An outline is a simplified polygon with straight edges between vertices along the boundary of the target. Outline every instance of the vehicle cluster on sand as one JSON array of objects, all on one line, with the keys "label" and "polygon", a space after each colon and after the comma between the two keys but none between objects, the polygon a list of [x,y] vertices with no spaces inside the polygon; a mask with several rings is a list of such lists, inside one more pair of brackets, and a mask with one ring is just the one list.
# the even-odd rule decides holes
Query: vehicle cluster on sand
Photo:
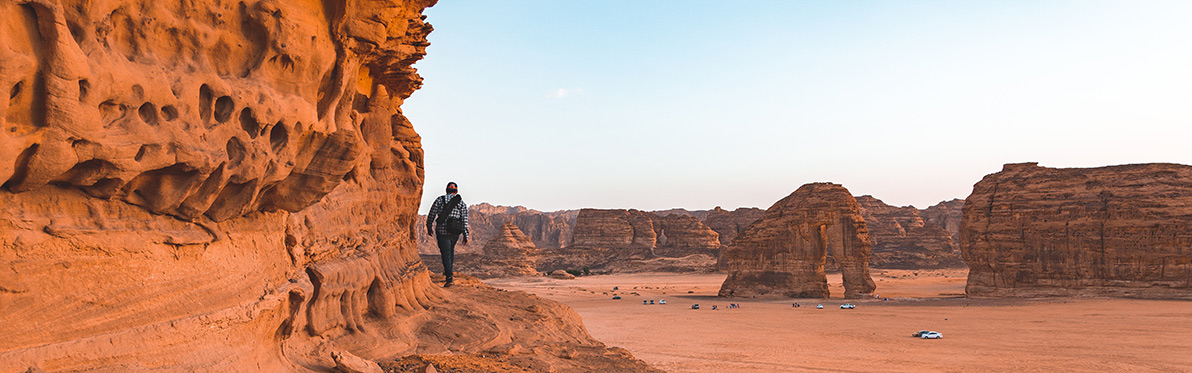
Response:
[{"label": "vehicle cluster on sand", "polygon": [[912,337],[915,337],[925,339],[941,339],[943,334],[935,331],[922,330],[912,334]]}]

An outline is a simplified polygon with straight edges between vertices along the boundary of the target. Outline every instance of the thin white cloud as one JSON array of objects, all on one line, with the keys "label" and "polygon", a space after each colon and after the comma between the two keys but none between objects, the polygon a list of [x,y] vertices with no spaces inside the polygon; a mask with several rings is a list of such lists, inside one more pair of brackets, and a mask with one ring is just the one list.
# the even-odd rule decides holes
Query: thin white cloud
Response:
[{"label": "thin white cloud", "polygon": [[545,96],[549,98],[562,99],[566,98],[570,96],[575,96],[584,94],[584,90],[581,88],[560,88],[556,89],[553,89],[547,92]]}]

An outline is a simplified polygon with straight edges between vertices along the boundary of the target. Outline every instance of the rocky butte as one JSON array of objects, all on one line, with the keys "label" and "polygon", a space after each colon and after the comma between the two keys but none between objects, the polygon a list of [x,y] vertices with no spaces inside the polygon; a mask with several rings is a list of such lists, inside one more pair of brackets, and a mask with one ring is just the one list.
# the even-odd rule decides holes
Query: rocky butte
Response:
[{"label": "rocky butte", "polygon": [[19,0],[0,3],[0,213],[0,370],[329,371],[338,362],[392,358],[407,354],[478,354],[544,370],[651,370],[622,350],[607,348],[587,335],[577,315],[566,307],[522,293],[500,292],[473,281],[445,292],[434,285],[415,248],[416,213],[423,190],[423,152],[420,138],[399,107],[423,82],[411,65],[424,56],[430,29],[421,13],[433,0],[291,2],[271,0],[219,2]]},{"label": "rocky butte", "polygon": [[766,210],[764,216],[737,236],[722,256],[729,274],[719,292],[719,296],[730,297],[779,296],[790,297],[826,297],[830,296],[824,267],[830,251],[842,271],[846,297],[853,298],[871,295],[875,287],[868,268],[871,248],[869,234],[856,199],[842,185],[829,183],[813,183],[804,185]]},{"label": "rocky butte", "polygon": [[1006,164],[1002,171],[988,175],[975,185],[964,205],[961,226],[961,249],[970,268],[967,285],[968,296],[1109,296],[1192,299],[1192,166],[1173,164],[1137,164],[1091,168],[1045,168],[1034,163]]}]

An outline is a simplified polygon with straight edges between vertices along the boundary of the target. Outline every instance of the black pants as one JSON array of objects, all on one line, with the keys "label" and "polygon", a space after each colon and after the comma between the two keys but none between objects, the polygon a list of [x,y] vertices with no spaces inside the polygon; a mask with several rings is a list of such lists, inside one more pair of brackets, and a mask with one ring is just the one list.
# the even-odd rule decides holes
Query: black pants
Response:
[{"label": "black pants", "polygon": [[453,276],[454,248],[460,235],[440,235],[436,234],[437,244],[439,248],[444,269],[444,275],[446,278],[446,282],[453,282]]}]

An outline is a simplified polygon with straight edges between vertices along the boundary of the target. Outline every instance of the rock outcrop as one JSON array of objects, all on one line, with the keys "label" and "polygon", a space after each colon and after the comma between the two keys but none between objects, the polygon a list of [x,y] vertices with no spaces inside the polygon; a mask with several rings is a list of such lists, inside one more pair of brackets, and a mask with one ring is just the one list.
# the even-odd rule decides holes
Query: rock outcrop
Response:
[{"label": "rock outcrop", "polygon": [[911,269],[964,267],[958,247],[954,244],[950,232],[942,225],[930,224],[919,215],[922,211],[912,206],[896,207],[887,204],[871,196],[865,195],[856,198],[867,226],[872,244],[871,265],[876,268]]},{"label": "rock outcrop", "polygon": [[737,236],[722,256],[729,274],[719,292],[720,296],[731,297],[772,296],[826,298],[830,296],[824,269],[827,256],[831,253],[842,271],[846,297],[852,298],[870,295],[876,288],[868,269],[871,247],[869,233],[856,200],[842,185],[827,183],[814,183],[804,185],[766,210],[763,217]]},{"label": "rock outcrop", "polygon": [[964,200],[958,199],[954,199],[949,201],[943,201],[926,209],[918,211],[923,220],[924,219],[926,225],[931,225],[940,227],[949,232],[956,247],[959,251],[960,235],[960,225],[962,218],[962,209],[964,205]]},{"label": "rock outcrop", "polygon": [[[446,345],[429,337],[471,334],[501,337],[449,344],[458,351],[477,353],[515,344],[504,331],[516,327],[510,318],[471,316],[453,326],[478,329],[454,333],[430,322],[428,306],[458,296],[440,291],[419,259],[414,239],[424,174],[421,140],[399,107],[423,82],[411,65],[425,54],[430,26],[421,14],[434,0],[288,2],[284,1],[190,2],[21,0],[0,2],[0,85],[6,94],[0,97],[0,321],[5,328],[0,350],[2,370],[329,371],[335,364],[330,353],[341,350],[370,361]],[[604,346],[586,336],[573,313],[559,325],[568,330],[541,332],[539,341],[580,346],[600,357]]]},{"label": "rock outcrop", "polygon": [[584,209],[578,213],[573,231],[571,244],[562,248],[543,251],[538,270],[571,269],[589,268],[593,271],[610,272],[672,271],[684,272],[713,270],[720,247],[717,233],[689,214],[671,214],[664,217],[653,213],[637,210],[618,210]]},{"label": "rock outcrop", "polygon": [[648,212],[632,209],[628,210],[582,209],[578,214],[572,236],[572,241],[568,246],[572,248],[621,248],[648,249],[656,246],[658,235],[655,226],[656,215]]},{"label": "rock outcrop", "polygon": [[517,276],[526,276],[537,275],[536,262],[538,250],[530,239],[513,223],[507,223],[502,226],[499,234],[490,240],[483,248],[483,257],[476,261],[478,277],[485,278]]},{"label": "rock outcrop", "polygon": [[742,207],[732,211],[724,210],[718,206],[710,210],[703,222],[710,228],[718,233],[720,243],[725,246],[731,245],[733,239],[756,221],[762,218],[766,211],[758,208],[746,208]]},{"label": "rock outcrop", "polygon": [[978,182],[964,204],[960,246],[970,269],[966,291],[971,296],[1069,296],[1078,295],[1192,299],[1192,166],[1173,164],[1138,164],[1092,168],[1045,168],[1034,163],[1006,164],[1001,172],[988,175]]}]

